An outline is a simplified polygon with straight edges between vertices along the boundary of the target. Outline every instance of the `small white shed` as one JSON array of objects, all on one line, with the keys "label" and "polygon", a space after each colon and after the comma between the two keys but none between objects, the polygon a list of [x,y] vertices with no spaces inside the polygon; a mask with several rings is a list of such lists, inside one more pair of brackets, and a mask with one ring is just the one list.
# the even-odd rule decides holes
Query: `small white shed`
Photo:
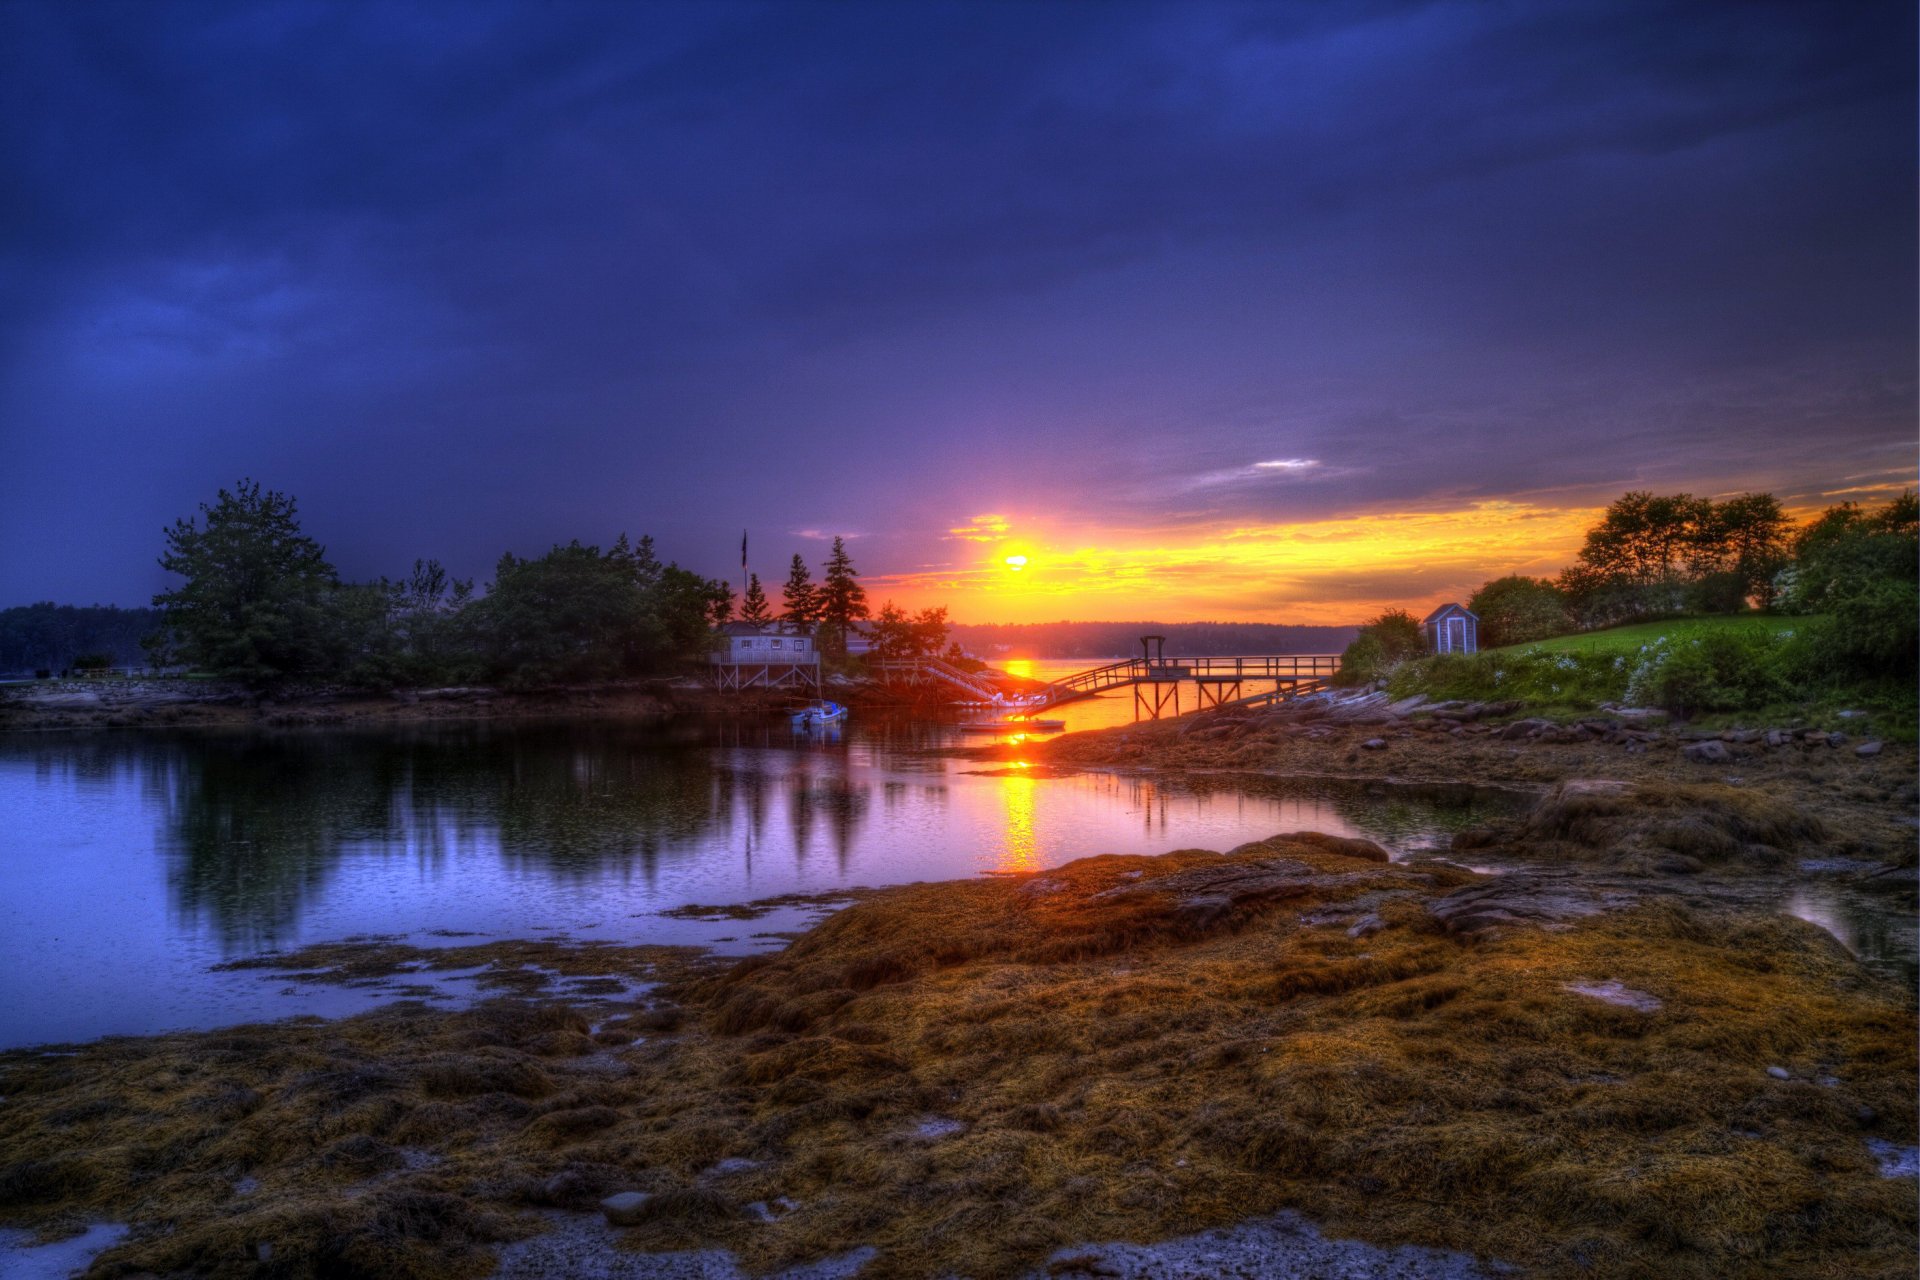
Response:
[{"label": "small white shed", "polygon": [[1457,603],[1448,603],[1434,610],[1421,622],[1421,629],[1429,649],[1436,653],[1455,653],[1470,654],[1476,652],[1478,647],[1478,616]]}]

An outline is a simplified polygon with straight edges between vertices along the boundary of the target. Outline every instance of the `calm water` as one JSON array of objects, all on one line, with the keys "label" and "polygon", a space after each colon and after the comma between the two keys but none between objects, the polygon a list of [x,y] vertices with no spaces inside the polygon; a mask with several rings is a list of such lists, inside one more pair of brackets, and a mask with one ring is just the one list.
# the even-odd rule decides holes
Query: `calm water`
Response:
[{"label": "calm water", "polygon": [[226,959],[360,935],[399,935],[429,946],[446,942],[435,930],[496,936],[704,942],[758,932],[801,924],[800,912],[726,927],[660,918],[668,907],[1039,868],[1093,853],[1225,847],[1294,828],[1370,836],[1401,850],[1437,843],[1476,816],[1470,802],[1441,805],[1314,783],[1212,791],[1094,773],[1061,778],[981,776],[979,764],[926,751],[959,740],[949,731],[907,724],[857,724],[835,739],[797,738],[783,724],[728,725],[706,722],[664,728],[609,724],[462,727],[374,733],[20,735],[0,741],[0,1045],[36,1043],[364,1007],[366,992],[299,988],[255,971],[212,973]]},{"label": "calm water", "polygon": [[[1511,802],[1484,795],[1442,800],[1412,792],[1299,780],[1163,782],[1104,773],[997,776],[933,748],[981,740],[934,726],[867,717],[832,737],[796,737],[783,723],[480,725],[388,731],[156,735],[142,732],[0,736],[0,1047],[367,1008],[391,993],[286,982],[284,975],[214,970],[222,961],[369,934],[447,946],[450,934],[706,943],[736,952],[781,944],[767,932],[802,927],[813,915],[795,907],[751,923],[674,920],[658,914],[673,907],[1042,868],[1094,853],[1228,847],[1282,831],[1308,829],[1374,838],[1399,854],[1432,847]],[[1818,878],[1737,889],[1747,903],[1812,918],[1862,954],[1912,967],[1914,922],[1898,910]],[[1063,709],[1106,716],[1114,698]],[[458,976],[440,984],[453,997],[474,995]]]},{"label": "calm water", "polygon": [[[1074,732],[1133,723],[1136,718],[1134,695],[1132,689],[1122,688],[1091,698],[1065,704],[1042,713],[1047,718],[1065,721],[1065,731]],[[1074,659],[1003,659],[992,664],[1013,674],[1043,681],[1055,681],[1120,659],[1116,658],[1078,658]],[[1190,712],[1197,709],[1197,686],[1185,682],[1178,687],[1179,711]],[[1241,697],[1270,692],[1276,688],[1275,681],[1247,680],[1240,691]]]}]

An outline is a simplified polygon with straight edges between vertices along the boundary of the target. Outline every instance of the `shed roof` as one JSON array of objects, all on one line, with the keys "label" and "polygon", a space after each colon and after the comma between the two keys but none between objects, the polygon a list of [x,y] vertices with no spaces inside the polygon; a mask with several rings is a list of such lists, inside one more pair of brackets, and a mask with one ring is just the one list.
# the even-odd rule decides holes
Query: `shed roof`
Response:
[{"label": "shed roof", "polygon": [[1438,607],[1423,620],[1422,625],[1430,624],[1451,613],[1457,613],[1478,621],[1477,615],[1458,603],[1450,602]]}]

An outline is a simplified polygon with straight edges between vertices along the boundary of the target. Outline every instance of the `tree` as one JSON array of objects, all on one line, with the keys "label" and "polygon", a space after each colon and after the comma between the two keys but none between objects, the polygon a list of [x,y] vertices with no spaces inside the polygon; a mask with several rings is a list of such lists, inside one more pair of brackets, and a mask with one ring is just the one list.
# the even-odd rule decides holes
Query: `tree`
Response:
[{"label": "tree", "polygon": [[914,656],[911,618],[892,601],[888,600],[874,617],[871,654],[874,659],[884,662],[894,662],[908,660]]},{"label": "tree", "polygon": [[1400,663],[1424,653],[1426,646],[1417,621],[1403,609],[1389,609],[1364,624],[1355,639],[1342,654],[1337,682],[1346,685],[1360,684],[1389,676]]},{"label": "tree", "polygon": [[819,592],[802,557],[796,552],[791,559],[789,576],[783,588],[784,620],[800,632],[810,632],[819,620],[820,601]]},{"label": "tree", "polygon": [[179,520],[165,532],[166,548],[159,561],[162,568],[183,578],[181,585],[154,596],[153,604],[162,610],[167,645],[179,659],[199,669],[262,688],[296,677],[321,677],[331,673],[341,657],[341,637],[328,606],[339,581],[320,544],[301,533],[294,499],[244,478],[232,492],[222,488],[213,504],[200,504],[205,525],[193,518]]},{"label": "tree", "polygon": [[1747,493],[1712,506],[1708,543],[1714,551],[1712,570],[1732,575],[1740,601],[1751,598],[1763,609],[1771,606],[1774,594],[1773,579],[1788,560],[1791,521],[1771,493]]},{"label": "tree", "polygon": [[864,588],[857,581],[858,575],[841,536],[835,536],[829,557],[824,568],[818,599],[819,622],[826,638],[826,647],[844,652],[847,633],[853,622],[870,617]]},{"label": "tree", "polygon": [[911,625],[912,641],[916,654],[927,656],[938,655],[947,644],[949,627],[947,609],[943,607],[931,607],[922,610],[915,616]]},{"label": "tree", "polygon": [[772,621],[772,615],[766,595],[756,574],[750,574],[741,612],[741,621],[757,626],[764,626]]},{"label": "tree", "polygon": [[1911,490],[1880,510],[1870,512],[1850,503],[1830,508],[1796,536],[1794,564],[1779,576],[1781,607],[1794,612],[1832,612],[1832,622],[1819,629],[1819,644],[1841,668],[1855,674],[1911,681],[1920,662],[1920,537],[1920,506]]},{"label": "tree", "polygon": [[1467,608],[1479,617],[1479,640],[1482,647],[1522,644],[1560,634],[1569,628],[1564,598],[1553,582],[1521,575],[1510,575],[1487,582],[1471,596]]},{"label": "tree", "polygon": [[514,684],[609,678],[628,665],[643,665],[664,643],[664,632],[649,615],[648,600],[633,572],[633,556],[622,541],[607,555],[576,540],[531,560],[505,554],[498,563],[492,585],[477,607],[488,661],[495,674]]}]

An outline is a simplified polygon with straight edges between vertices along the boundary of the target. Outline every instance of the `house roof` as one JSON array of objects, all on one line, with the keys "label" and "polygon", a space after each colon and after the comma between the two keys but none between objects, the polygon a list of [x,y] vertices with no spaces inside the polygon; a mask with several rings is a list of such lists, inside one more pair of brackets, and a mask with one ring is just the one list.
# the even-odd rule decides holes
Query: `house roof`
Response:
[{"label": "house roof", "polygon": [[721,625],[718,629],[719,634],[730,636],[741,636],[771,634],[770,627],[741,621],[730,621]]},{"label": "house roof", "polygon": [[1478,621],[1477,615],[1458,603],[1449,602],[1438,607],[1423,620],[1422,625],[1430,624],[1449,614],[1455,612]]}]

